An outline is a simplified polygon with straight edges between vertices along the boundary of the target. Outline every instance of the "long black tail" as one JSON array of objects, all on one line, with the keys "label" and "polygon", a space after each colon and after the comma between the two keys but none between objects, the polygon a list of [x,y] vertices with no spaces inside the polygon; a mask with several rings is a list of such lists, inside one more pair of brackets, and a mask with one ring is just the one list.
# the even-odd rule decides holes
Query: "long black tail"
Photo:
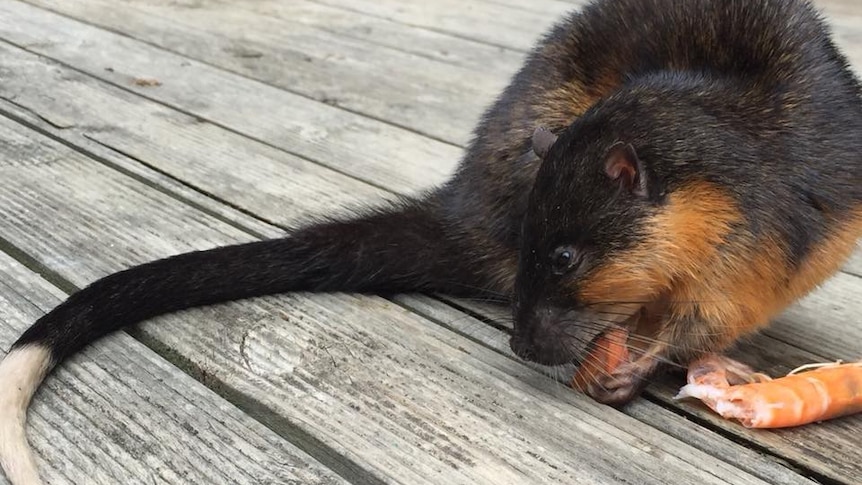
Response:
[{"label": "long black tail", "polygon": [[249,243],[178,255],[138,266],[103,278],[80,291],[40,319],[14,344],[13,348],[34,344],[48,346],[54,364],[109,332],[159,315],[193,307],[257,296],[294,291],[352,291],[356,292],[449,291],[461,292],[482,286],[477,269],[468,270],[465,252],[457,245],[457,235],[441,217],[435,205],[427,202],[401,205],[396,210],[380,211],[358,219],[312,225],[286,238]]},{"label": "long black tail", "polygon": [[112,331],[160,315],[188,308],[251,297],[294,291],[343,291],[366,292],[439,291],[460,294],[482,294],[487,281],[483,277],[483,269],[471,257],[476,253],[458,242],[463,237],[443,217],[435,198],[419,203],[410,203],[385,211],[378,211],[357,219],[312,225],[288,237],[183,254],[145,264],[105,277],[76,293],[40,319],[23,334],[0,364],[0,463],[14,485],[40,483],[38,471],[24,433],[26,411],[33,394],[52,367],[91,342]]}]

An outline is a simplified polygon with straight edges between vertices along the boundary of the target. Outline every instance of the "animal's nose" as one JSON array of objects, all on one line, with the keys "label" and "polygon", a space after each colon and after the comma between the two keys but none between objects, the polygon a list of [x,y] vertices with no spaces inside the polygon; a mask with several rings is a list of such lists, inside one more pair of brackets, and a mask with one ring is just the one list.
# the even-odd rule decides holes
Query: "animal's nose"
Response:
[{"label": "animal's nose", "polygon": [[531,309],[529,314],[524,315],[520,325],[516,324],[517,329],[510,340],[510,346],[513,352],[521,359],[543,365],[559,365],[571,362],[573,358],[573,350],[575,342],[563,331],[560,322],[560,316],[563,310],[552,305],[543,305],[543,306]]},{"label": "animal's nose", "polygon": [[530,308],[516,314],[516,322],[522,321],[521,325],[516,325],[516,329],[510,340],[510,347],[516,356],[527,361],[538,362],[545,358],[547,343],[548,337],[551,333],[558,313],[556,309],[550,306],[541,305]]}]

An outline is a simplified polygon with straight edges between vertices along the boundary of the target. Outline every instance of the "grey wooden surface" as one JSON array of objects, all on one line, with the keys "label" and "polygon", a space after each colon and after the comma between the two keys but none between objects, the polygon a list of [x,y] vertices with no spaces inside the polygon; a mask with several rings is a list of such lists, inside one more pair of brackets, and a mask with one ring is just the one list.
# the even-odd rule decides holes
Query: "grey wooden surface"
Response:
[{"label": "grey wooden surface", "polygon": [[[482,110],[498,94],[535,39],[559,16],[582,2],[493,0],[363,0],[219,1],[0,0],[0,208],[0,332],[3,348],[29,323],[69,292],[111,272],[158,257],[228,243],[275,236],[317,215],[341,212],[431,187],[449,176]],[[563,375],[516,361],[506,347],[506,310],[468,302],[408,294],[393,298],[298,294],[236,302],[159,318],[97,343],[52,376],[36,398],[30,433],[51,483],[560,483],[862,483],[862,418],[852,417],[792,431],[751,431],[716,418],[696,405],[671,401],[680,377],[655,382],[643,398],[621,412],[594,403],[557,382]],[[739,348],[740,357],[776,374],[811,360],[862,358],[861,253],[857,253],[844,272],[780,317],[771,329]],[[862,67],[862,6],[853,0],[823,0],[822,4],[853,66]],[[159,85],[141,86],[135,79],[156,79]]]}]

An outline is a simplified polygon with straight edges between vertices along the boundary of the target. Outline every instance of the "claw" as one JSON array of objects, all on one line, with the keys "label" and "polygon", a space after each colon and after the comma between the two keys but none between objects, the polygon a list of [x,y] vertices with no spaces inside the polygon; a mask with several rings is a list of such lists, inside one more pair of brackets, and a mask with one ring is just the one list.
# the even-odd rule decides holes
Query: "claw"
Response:
[{"label": "claw", "polygon": [[590,382],[585,390],[586,394],[601,403],[613,406],[623,406],[638,396],[649,383],[649,377],[656,368],[655,361],[645,362],[642,358],[635,362],[626,364],[608,374],[600,376]]}]

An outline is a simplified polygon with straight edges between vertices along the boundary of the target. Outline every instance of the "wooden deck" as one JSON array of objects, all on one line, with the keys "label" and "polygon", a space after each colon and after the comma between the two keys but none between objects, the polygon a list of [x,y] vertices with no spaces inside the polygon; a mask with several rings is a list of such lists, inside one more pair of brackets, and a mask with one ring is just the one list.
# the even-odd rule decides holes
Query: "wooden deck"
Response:
[{"label": "wooden deck", "polygon": [[[483,108],[498,94],[542,30],[579,3],[554,0],[135,0],[0,0],[0,348],[5,350],[24,328],[73,290],[114,271],[170,254],[277,235],[312,216],[342,211],[442,182],[453,169]],[[645,396],[621,412],[596,404],[510,355],[505,332],[479,318],[502,310],[414,294],[391,298],[295,294],[192,310],[153,321],[102,340],[57,370],[36,397],[28,430],[49,483],[102,484],[384,484],[653,484],[862,484],[862,415],[785,431],[752,431],[718,419],[696,405],[671,401],[681,382],[670,378],[652,385]],[[777,374],[804,362],[862,357],[862,256],[858,255],[821,290],[787,312],[763,335],[741,347],[744,360]],[[848,57],[862,73],[862,4],[857,0],[820,0]]]}]

